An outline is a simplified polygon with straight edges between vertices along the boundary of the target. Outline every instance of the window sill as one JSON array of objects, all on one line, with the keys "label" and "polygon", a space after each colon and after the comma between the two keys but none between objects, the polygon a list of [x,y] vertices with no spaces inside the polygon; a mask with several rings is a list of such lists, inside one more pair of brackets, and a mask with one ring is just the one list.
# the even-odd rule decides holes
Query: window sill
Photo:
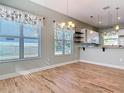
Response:
[{"label": "window sill", "polygon": [[56,55],[54,54],[55,57],[63,57],[68,56],[72,56],[74,54],[68,54]]},{"label": "window sill", "polygon": [[38,57],[33,57],[21,59],[16,59],[4,60],[0,60],[0,64],[5,63],[18,62],[24,61],[37,60],[41,58],[40,56]]}]

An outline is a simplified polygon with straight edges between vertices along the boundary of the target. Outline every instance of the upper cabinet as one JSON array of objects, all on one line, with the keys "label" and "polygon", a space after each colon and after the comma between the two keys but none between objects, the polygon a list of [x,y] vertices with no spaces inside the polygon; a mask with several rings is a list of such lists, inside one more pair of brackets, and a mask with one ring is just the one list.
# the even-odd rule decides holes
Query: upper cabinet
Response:
[{"label": "upper cabinet", "polygon": [[95,31],[91,30],[87,30],[87,43],[99,44],[99,33]]},{"label": "upper cabinet", "polygon": [[124,47],[124,29],[119,30],[119,34],[118,32],[119,36],[119,40],[117,41],[119,41],[119,45],[120,47]]},{"label": "upper cabinet", "polygon": [[113,48],[124,48],[124,29],[120,29],[119,31],[113,31],[115,30],[111,31],[113,30],[107,31],[109,30],[99,32],[88,29],[81,29],[81,31],[79,32],[75,32],[74,37],[74,39],[75,43],[79,43],[81,47],[96,47],[100,46],[98,47]]},{"label": "upper cabinet", "polygon": [[95,31],[87,29],[81,29],[81,31],[79,32],[75,32],[74,37],[75,44],[76,43],[80,43],[84,45],[87,44],[99,44],[99,33]]}]

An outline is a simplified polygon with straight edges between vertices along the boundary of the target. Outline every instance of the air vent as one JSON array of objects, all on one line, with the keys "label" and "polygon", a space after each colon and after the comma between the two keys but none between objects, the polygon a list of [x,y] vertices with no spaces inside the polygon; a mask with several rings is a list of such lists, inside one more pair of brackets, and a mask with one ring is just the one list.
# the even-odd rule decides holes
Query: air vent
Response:
[{"label": "air vent", "polygon": [[107,10],[110,9],[110,6],[107,6],[103,8],[103,10]]}]

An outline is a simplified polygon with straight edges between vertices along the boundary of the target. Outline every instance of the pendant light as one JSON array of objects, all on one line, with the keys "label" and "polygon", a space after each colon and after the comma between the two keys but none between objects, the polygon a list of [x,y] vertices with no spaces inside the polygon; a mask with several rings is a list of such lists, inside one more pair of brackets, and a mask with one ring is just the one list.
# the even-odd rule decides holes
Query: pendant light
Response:
[{"label": "pendant light", "polygon": [[[93,25],[93,16],[90,16],[91,22]],[[90,31],[90,34],[94,33],[93,32],[92,28]]]},{"label": "pendant light", "polygon": [[68,15],[69,11],[69,1],[67,0],[66,13],[66,14],[68,18],[66,19],[68,19],[67,22],[62,22],[61,25],[62,29],[64,27],[70,28],[74,28],[75,26],[75,24],[71,21],[69,21],[69,13]]},{"label": "pendant light", "polygon": [[115,30],[118,31],[119,31],[120,28],[119,23],[120,18],[118,14],[120,8],[118,6],[116,9],[116,23]]},{"label": "pendant light", "polygon": [[98,25],[101,25],[102,23],[102,16],[98,15]]}]

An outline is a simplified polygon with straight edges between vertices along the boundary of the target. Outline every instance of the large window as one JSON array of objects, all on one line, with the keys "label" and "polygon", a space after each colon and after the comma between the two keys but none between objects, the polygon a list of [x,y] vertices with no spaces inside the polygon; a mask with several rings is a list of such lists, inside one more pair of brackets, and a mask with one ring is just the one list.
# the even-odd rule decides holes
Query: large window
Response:
[{"label": "large window", "polygon": [[65,55],[63,54],[68,55],[72,54],[73,46],[73,35],[74,31],[71,29],[57,27],[56,28],[54,36],[55,35],[54,37],[55,41],[55,55]]},{"label": "large window", "polygon": [[19,46],[20,32],[20,24],[15,22],[10,21],[0,20],[0,60],[14,59],[18,59],[19,57]]},{"label": "large window", "polygon": [[38,26],[36,25],[32,25],[26,24],[23,26],[24,38],[24,57],[35,57],[39,55],[38,50],[39,52],[38,48],[39,50],[38,46],[39,48],[39,42],[38,44],[39,40],[39,33],[40,35],[38,28]]},{"label": "large window", "polygon": [[105,42],[103,42],[105,46],[117,46],[118,44],[118,34],[114,31],[110,31],[112,32],[105,32],[103,37],[103,41]]},{"label": "large window", "polygon": [[35,57],[39,57],[40,55],[40,47],[41,27],[42,27],[41,23],[41,19],[38,19],[38,17],[21,11],[20,10],[16,10],[5,6],[0,5],[0,38],[0,61],[13,60],[18,59],[22,59]]}]

